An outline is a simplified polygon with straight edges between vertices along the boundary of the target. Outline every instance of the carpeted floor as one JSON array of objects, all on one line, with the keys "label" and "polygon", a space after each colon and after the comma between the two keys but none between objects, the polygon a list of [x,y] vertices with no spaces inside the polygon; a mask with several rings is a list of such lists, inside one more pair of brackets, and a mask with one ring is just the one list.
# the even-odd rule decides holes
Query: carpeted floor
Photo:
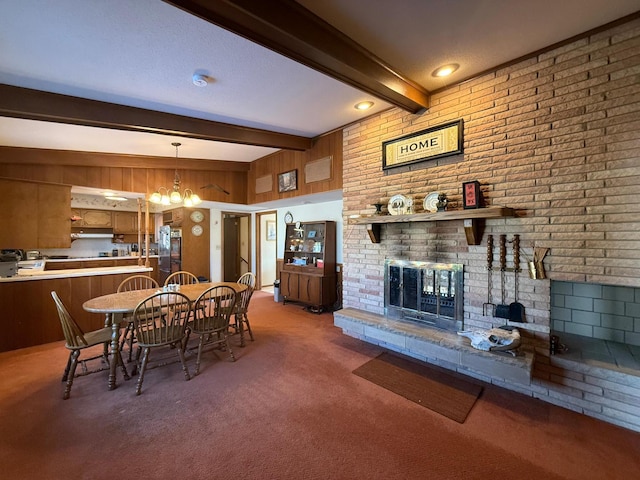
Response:
[{"label": "carpeted floor", "polygon": [[[249,313],[256,339],[244,348],[234,347],[238,361],[231,363],[224,352],[205,353],[200,375],[186,382],[177,363],[148,371],[141,396],[134,396],[135,379],[125,383],[119,375],[119,387],[113,391],[106,390],[106,373],[76,379],[69,401],[62,401],[60,377],[68,355],[61,342],[0,354],[0,455],[1,477],[15,479],[111,479],[115,478],[264,479],[472,479],[501,478],[536,479],[634,479],[640,469],[640,435],[525,396],[487,385],[462,425],[352,374],[353,370],[381,353],[382,349],[345,336],[333,324],[332,314],[315,315],[304,311],[300,305],[275,303],[272,296],[256,291]],[[193,358],[188,362],[193,373]]]}]

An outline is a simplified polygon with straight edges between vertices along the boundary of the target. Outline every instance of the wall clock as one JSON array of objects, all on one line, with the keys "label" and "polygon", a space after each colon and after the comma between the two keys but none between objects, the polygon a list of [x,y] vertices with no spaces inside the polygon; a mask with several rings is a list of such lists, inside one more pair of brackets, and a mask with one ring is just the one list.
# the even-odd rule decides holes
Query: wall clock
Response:
[{"label": "wall clock", "polygon": [[287,211],[284,217],[285,224],[286,223],[292,223],[293,221],[293,216],[291,212]]},{"label": "wall clock", "polygon": [[191,213],[190,217],[193,222],[199,223],[203,221],[204,219],[204,215],[201,211],[197,210],[196,210]]},{"label": "wall clock", "polygon": [[203,231],[203,227],[200,225],[194,225],[191,230],[191,231],[194,236],[198,236],[202,235]]}]

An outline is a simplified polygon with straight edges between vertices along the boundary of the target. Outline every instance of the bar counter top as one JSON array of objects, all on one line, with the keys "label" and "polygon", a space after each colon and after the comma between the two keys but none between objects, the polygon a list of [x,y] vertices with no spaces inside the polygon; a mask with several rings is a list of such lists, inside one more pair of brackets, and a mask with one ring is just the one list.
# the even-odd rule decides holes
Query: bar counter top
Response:
[{"label": "bar counter top", "polygon": [[[153,271],[152,267],[139,266],[135,265],[128,265],[124,266],[104,267],[54,270],[38,270],[20,269],[19,274],[12,277],[0,278],[0,283],[9,283],[27,281],[55,279],[75,277],[84,277],[108,275],[119,274],[129,274],[144,273]],[[111,259],[118,258],[126,258],[124,257],[106,257]]]},{"label": "bar counter top", "polygon": [[[114,260],[139,259],[139,257],[135,255],[127,255],[123,256],[108,256],[78,257],[56,258],[44,258],[45,261],[54,263],[58,262],[79,261],[86,261],[105,260],[103,261]],[[158,258],[158,255],[149,255],[149,258]],[[145,260],[146,256],[143,256],[142,259]]]}]

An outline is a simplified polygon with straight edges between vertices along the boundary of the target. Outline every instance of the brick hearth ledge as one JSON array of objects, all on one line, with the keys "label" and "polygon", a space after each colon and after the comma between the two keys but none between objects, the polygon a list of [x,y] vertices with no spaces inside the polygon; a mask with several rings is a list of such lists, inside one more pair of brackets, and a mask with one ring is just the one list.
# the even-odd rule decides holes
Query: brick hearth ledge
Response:
[{"label": "brick hearth ledge", "polygon": [[468,339],[460,336],[455,333],[434,328],[411,321],[391,319],[384,316],[352,308],[347,308],[334,312],[334,325],[342,329],[344,334],[415,358],[422,361],[435,364],[492,383],[505,384],[514,383],[524,385],[530,385],[534,353],[520,348],[517,357],[501,352],[485,352],[471,347]]}]

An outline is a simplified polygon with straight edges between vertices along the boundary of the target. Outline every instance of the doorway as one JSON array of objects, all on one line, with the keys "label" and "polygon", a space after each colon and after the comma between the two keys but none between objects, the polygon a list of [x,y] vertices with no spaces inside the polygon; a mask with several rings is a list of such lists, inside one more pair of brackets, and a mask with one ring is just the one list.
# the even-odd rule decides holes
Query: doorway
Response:
[{"label": "doorway", "polygon": [[250,214],[231,212],[222,212],[222,221],[223,225],[222,238],[222,275],[223,281],[234,282],[243,274],[251,270],[251,247]]},{"label": "doorway", "polygon": [[277,211],[273,211],[261,212],[256,214],[256,247],[257,283],[260,289],[266,289],[272,292],[274,281],[278,278],[277,263],[277,246],[278,242],[277,231]]}]

